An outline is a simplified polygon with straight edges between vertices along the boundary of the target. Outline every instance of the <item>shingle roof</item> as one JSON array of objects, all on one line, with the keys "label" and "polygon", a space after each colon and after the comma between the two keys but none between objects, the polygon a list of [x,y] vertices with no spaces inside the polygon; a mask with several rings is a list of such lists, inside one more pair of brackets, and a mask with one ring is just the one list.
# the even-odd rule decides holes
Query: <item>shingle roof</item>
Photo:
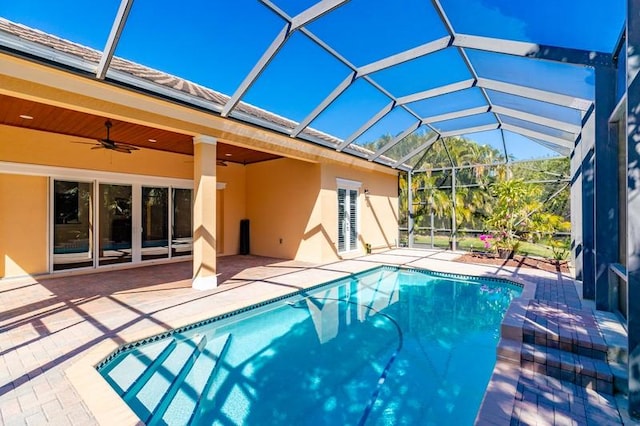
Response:
[{"label": "shingle roof", "polygon": [[[211,103],[213,108],[218,110],[222,108],[230,98],[229,96],[190,81],[118,57],[114,57],[109,68],[163,87],[182,92]],[[43,46],[64,54],[73,56],[86,62],[98,65],[102,52],[11,21],[0,17],[0,31],[13,35],[23,40]],[[244,102],[240,102],[234,110],[238,112],[283,129],[292,130],[296,127],[298,123]],[[341,144],[342,140],[312,128],[306,128],[302,134],[313,139],[320,140],[332,147],[336,147]],[[356,145],[351,145],[349,149],[367,154],[372,151]]]}]

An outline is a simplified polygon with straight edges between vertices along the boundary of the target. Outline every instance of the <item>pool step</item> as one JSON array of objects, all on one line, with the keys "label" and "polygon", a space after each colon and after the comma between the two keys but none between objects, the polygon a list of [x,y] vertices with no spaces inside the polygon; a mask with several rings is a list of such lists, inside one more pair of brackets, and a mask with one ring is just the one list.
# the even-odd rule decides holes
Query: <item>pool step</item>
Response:
[{"label": "pool step", "polygon": [[525,304],[510,306],[502,326],[501,335],[502,337],[530,344],[535,344],[603,360],[607,359],[608,353],[608,345],[599,329],[597,319],[592,310],[572,308],[564,304],[544,302],[536,300],[532,300]]},{"label": "pool step", "polygon": [[201,335],[197,335],[190,339],[174,338],[160,355],[138,379],[122,397],[133,410],[145,423],[149,421],[153,413],[158,409],[165,394],[171,390],[173,382],[178,378],[187,374],[206,342],[206,338]]},{"label": "pool step", "polygon": [[572,308],[563,304],[542,302],[537,300],[529,300],[509,308],[502,325],[501,336],[497,350],[498,359],[531,371],[603,393],[611,394],[625,390],[626,384],[624,369],[620,367],[619,361],[626,361],[626,349],[612,345],[610,333],[602,327],[602,321],[593,310]]},{"label": "pool step", "polygon": [[211,394],[215,384],[218,384],[225,379],[220,379],[220,375],[225,378],[229,374],[229,370],[224,373],[220,372],[219,371],[220,360],[223,360],[230,345],[231,335],[229,335],[218,357],[218,361],[214,367],[214,369],[210,375],[206,378],[206,382],[200,394],[201,396],[195,404],[189,423],[197,417],[202,408],[202,403],[208,401],[209,395]]},{"label": "pool step", "polygon": [[187,376],[191,374],[194,366],[204,350],[206,346],[207,340],[205,336],[195,335],[193,340],[197,342],[197,349],[192,352],[189,357],[182,366],[178,374],[173,380],[149,419],[147,420],[147,424],[154,424],[153,419],[160,419],[165,413],[167,409],[184,383]]},{"label": "pool step", "polygon": [[579,386],[608,394],[614,394],[614,378],[612,370],[606,361],[553,348],[534,344],[522,343],[521,367],[526,370],[532,371],[538,374],[543,374],[561,380],[573,383]]},{"label": "pool step", "polygon": [[182,377],[176,378],[170,391],[164,396],[163,401],[154,414],[148,425],[165,424],[185,424],[194,415],[202,395],[206,394],[208,390],[207,384],[211,383],[231,342],[231,334],[224,334],[206,343],[199,355],[193,362],[189,372]]},{"label": "pool step", "polygon": [[141,377],[158,358],[162,358],[167,356],[169,351],[173,350],[175,343],[172,339],[165,339],[148,345],[144,345],[134,349],[117,362],[111,362],[104,368],[100,372],[103,376],[121,396],[128,392],[133,384],[141,380]]},{"label": "pool step", "polygon": [[616,391],[620,391],[619,374],[618,369],[613,368],[607,361],[573,353],[545,346],[519,342],[504,338],[499,341],[497,352],[498,359],[520,367],[525,370],[552,377],[561,380],[573,383],[584,388],[593,389],[603,393],[612,394]]}]

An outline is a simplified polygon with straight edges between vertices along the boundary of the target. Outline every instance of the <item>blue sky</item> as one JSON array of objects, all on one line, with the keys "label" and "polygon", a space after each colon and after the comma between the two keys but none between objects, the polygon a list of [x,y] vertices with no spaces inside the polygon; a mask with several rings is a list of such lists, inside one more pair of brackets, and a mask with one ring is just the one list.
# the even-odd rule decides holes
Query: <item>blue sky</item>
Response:
[{"label": "blue sky", "polygon": [[[188,79],[226,94],[232,94],[283,26],[283,20],[256,0],[213,1],[207,0],[136,0],[115,55]],[[613,49],[622,28],[625,0],[590,0],[576,1],[538,0],[534,2],[515,0],[440,0],[455,30],[462,33],[609,52]],[[332,46],[353,65],[361,66],[446,35],[446,29],[427,0],[352,0],[346,4],[308,26],[313,33]],[[346,77],[350,70],[300,33],[295,33],[244,97],[245,101],[299,122]],[[88,2],[79,0],[21,0],[0,2],[0,16],[99,50],[103,49],[120,0]],[[593,96],[593,71],[587,68],[541,62],[531,65],[531,60],[469,50],[469,57],[481,76],[584,97]],[[470,78],[469,71],[454,48],[448,49],[374,74],[370,77],[395,96],[402,96]],[[367,82],[359,81],[312,123],[313,127],[345,139],[389,102],[389,98]],[[414,118],[403,110],[394,110],[392,114],[360,138],[358,144],[385,133],[397,134],[409,126]],[[478,93],[468,90],[469,99],[455,99],[456,95],[433,102],[415,103],[415,110],[435,114],[457,109],[457,103],[476,102]],[[287,14],[294,15],[314,4],[314,0],[272,0]],[[572,112],[515,102],[523,108],[535,108],[537,113],[556,116],[573,121]],[[539,153],[542,148],[535,144],[531,150],[522,144],[518,157]],[[473,137],[493,142],[493,132]],[[486,119],[476,116],[477,123]]]}]

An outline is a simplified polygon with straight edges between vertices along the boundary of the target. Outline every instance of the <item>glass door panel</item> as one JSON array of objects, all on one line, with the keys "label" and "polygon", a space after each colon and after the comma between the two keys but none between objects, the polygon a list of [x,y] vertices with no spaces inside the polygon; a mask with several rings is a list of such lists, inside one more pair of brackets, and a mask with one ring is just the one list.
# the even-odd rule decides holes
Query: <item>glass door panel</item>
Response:
[{"label": "glass door panel", "polygon": [[358,233],[357,224],[357,209],[358,191],[340,188],[338,190],[338,253],[357,250],[357,239]]},{"label": "glass door panel", "polygon": [[142,187],[141,222],[142,226],[141,243],[141,259],[146,260],[164,258],[169,257],[168,224],[168,188],[146,187]]},{"label": "glass door panel", "polygon": [[346,190],[339,187],[338,192],[338,252],[342,252],[346,251],[347,244],[348,238],[348,230],[349,224],[346,200]]},{"label": "glass door panel", "polygon": [[93,266],[93,218],[92,203],[93,183],[70,181],[61,181],[55,180],[54,185],[53,208],[54,213],[53,222],[54,245],[53,250],[53,271]]},{"label": "glass door panel", "polygon": [[132,187],[127,185],[99,184],[99,266],[105,265],[132,262]]},{"label": "glass door panel", "polygon": [[192,190],[188,189],[178,189],[173,189],[172,242],[172,256],[182,256],[192,254]]},{"label": "glass door panel", "polygon": [[352,251],[357,249],[357,238],[358,234],[357,221],[357,207],[358,191],[354,190],[349,190],[349,215],[348,213],[349,220],[349,249]]}]

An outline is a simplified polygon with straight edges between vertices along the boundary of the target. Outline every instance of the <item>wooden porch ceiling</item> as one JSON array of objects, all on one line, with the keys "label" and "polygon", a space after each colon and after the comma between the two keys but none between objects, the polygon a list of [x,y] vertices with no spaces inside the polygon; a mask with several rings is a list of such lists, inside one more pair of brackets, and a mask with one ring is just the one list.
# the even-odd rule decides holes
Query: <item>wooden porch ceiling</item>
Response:
[{"label": "wooden porch ceiling", "polygon": [[[110,139],[116,142],[132,145],[137,147],[164,151],[189,155],[193,155],[193,149],[192,136],[154,128],[50,105],[0,94],[0,124],[49,132],[83,138],[99,140],[106,137],[105,121],[111,121]],[[219,142],[217,146],[217,158],[222,161],[243,164],[249,164],[279,158],[280,156]],[[73,137],[68,141],[73,144]],[[78,145],[81,150],[83,145]]]}]

